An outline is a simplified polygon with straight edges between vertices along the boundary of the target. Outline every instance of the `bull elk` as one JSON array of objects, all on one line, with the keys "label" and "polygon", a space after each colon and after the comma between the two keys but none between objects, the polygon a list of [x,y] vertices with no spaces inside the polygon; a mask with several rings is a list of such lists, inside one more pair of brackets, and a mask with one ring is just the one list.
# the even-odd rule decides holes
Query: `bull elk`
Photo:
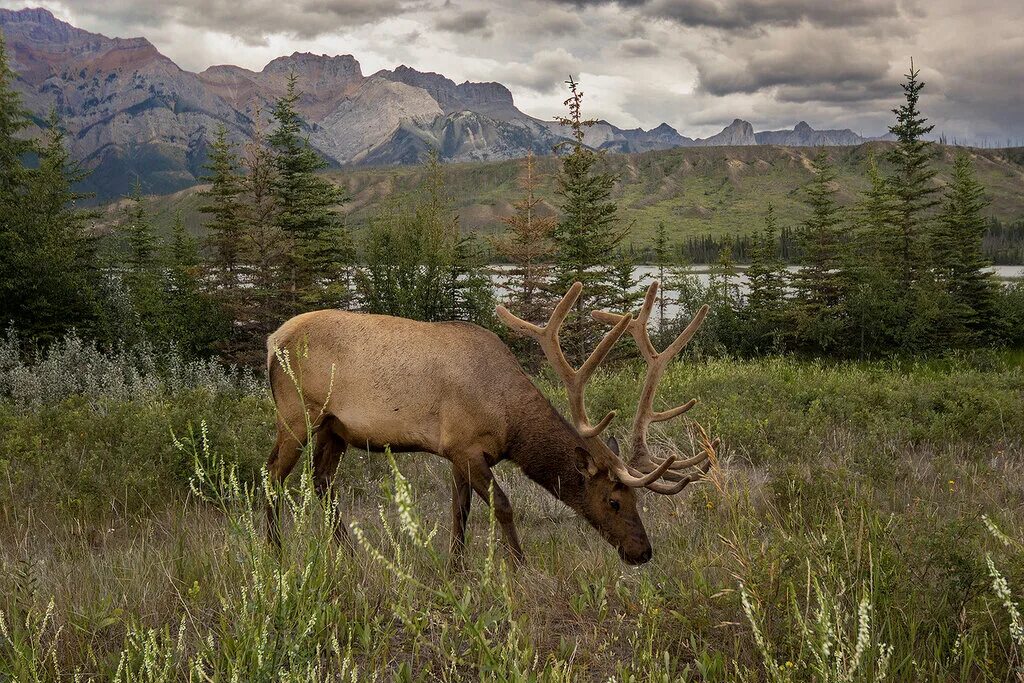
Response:
[{"label": "bull elk", "polygon": [[[555,308],[544,327],[525,322],[499,305],[497,313],[514,332],[534,338],[568,391],[572,425],[558,413],[495,334],[477,326],[460,322],[427,323],[386,316],[328,310],[305,313],[288,320],[268,338],[268,368],[278,416],[277,438],[267,465],[272,482],[281,482],[294,467],[306,440],[308,415],[316,414],[313,477],[318,494],[333,497],[331,481],[348,444],[374,451],[430,452],[452,463],[452,558],[461,558],[472,490],[487,503],[493,494],[494,513],[510,550],[518,561],[524,559],[509,499],[493,476],[492,468],[504,459],[514,462],[526,475],[586,520],[632,565],[651,560],[652,547],[637,511],[635,490],[643,489],[672,496],[708,471],[716,443],[705,443],[702,451],[686,459],[675,453],[659,458],[648,449],[649,425],[676,417],[693,407],[695,400],[662,412],[654,411],[654,391],[670,360],[683,349],[702,323],[707,311],[705,306],[665,351],[657,353],[647,333],[647,322],[657,294],[657,283],[651,284],[638,317],[594,311],[593,317],[613,325],[580,368],[571,367],[559,345],[559,328],[581,293],[582,285],[576,282]],[[616,440],[600,438],[615,413],[591,425],[584,403],[584,387],[614,344],[630,331],[649,367],[633,426],[633,458],[629,464],[620,458]],[[272,542],[280,543],[277,506],[267,505],[268,533]],[[278,350],[306,347],[307,353],[291,355],[288,370],[276,361]],[[348,533],[340,522],[334,532],[341,539]],[[296,391],[291,375],[301,377],[301,391]]]}]

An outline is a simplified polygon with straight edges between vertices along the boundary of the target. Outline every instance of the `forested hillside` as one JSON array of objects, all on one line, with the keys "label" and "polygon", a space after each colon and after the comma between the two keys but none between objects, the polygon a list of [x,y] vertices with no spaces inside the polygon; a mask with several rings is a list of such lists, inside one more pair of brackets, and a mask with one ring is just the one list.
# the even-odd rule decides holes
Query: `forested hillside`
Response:
[{"label": "forested hillside", "polygon": [[[679,244],[690,238],[748,235],[760,228],[766,203],[773,203],[781,228],[794,227],[806,216],[806,205],[799,190],[812,178],[811,164],[816,149],[763,146],[751,147],[682,148],[635,154],[605,154],[601,163],[619,177],[612,194],[630,231],[625,243],[640,251],[652,245],[657,224],[664,221],[671,243]],[[509,215],[518,192],[517,180],[522,161],[512,161],[445,164],[446,185],[454,200],[463,230],[488,234],[503,231],[502,216]],[[369,218],[385,201],[411,191],[423,182],[424,168],[420,166],[330,170],[330,177],[347,189],[352,199],[341,207],[350,228],[359,233]],[[1024,218],[1024,148],[1008,149],[970,149],[978,178],[992,201],[986,213],[1007,225]],[[855,147],[829,147],[828,158],[836,166],[837,202],[849,207],[868,186],[866,172],[871,154],[885,171],[884,155],[893,143],[874,142]],[[201,186],[150,200],[156,224],[169,235],[175,212],[181,210],[187,228],[196,235],[203,233],[203,218],[199,212]],[[541,211],[554,215],[556,203],[554,180],[560,161],[554,157],[538,157],[536,161]],[[938,183],[947,184],[958,148],[945,145],[935,163]],[[111,224],[121,219],[118,201],[106,207]]]}]

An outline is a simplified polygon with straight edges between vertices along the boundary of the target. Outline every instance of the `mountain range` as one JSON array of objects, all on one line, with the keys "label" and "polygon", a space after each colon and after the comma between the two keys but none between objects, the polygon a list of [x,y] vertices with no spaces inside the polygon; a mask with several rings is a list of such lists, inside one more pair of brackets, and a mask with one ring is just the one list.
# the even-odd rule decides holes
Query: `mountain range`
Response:
[{"label": "mountain range", "polygon": [[[510,89],[499,83],[455,82],[445,76],[404,66],[365,75],[352,55],[331,56],[297,53],[275,59],[258,72],[231,65],[213,66],[198,74],[183,70],[143,38],[111,38],[74,27],[44,9],[0,10],[0,24],[7,42],[8,56],[26,105],[40,124],[53,107],[68,130],[72,154],[93,170],[87,186],[102,200],[126,194],[137,179],[145,193],[167,193],[191,186],[202,177],[211,132],[223,124],[234,141],[243,142],[251,137],[258,120],[267,120],[273,102],[284,92],[289,74],[295,73],[302,96],[297,105],[306,122],[310,141],[334,166],[418,164],[434,149],[444,161],[500,160],[520,157],[529,152],[548,155],[556,144],[566,139],[567,130],[555,123],[529,116],[516,107]],[[737,118],[719,133],[704,139],[686,137],[665,123],[650,130],[621,128],[602,120],[587,130],[585,142],[593,148],[628,153],[694,146],[784,145],[789,146],[856,145],[866,140],[850,130],[814,130],[804,121],[791,130],[755,132],[750,123]]]}]

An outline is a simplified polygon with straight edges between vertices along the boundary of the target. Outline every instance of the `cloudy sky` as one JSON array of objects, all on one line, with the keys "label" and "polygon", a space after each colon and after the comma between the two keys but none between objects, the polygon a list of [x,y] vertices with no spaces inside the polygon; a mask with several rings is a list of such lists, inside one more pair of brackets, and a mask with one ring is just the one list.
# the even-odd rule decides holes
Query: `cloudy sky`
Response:
[{"label": "cloudy sky", "polygon": [[712,134],[736,117],[752,121],[756,130],[789,127],[802,118],[815,127],[849,127],[865,135],[883,134],[900,93],[898,85],[913,56],[927,84],[922,106],[940,133],[976,142],[1024,139],[1024,0],[461,0],[71,0],[32,2],[0,0],[5,7],[42,6],[81,28],[113,36],[145,36],[182,67],[197,72],[213,64],[232,63],[258,70],[273,57],[297,51],[355,55],[366,74],[403,63],[421,70],[440,72],[455,80],[501,81],[511,89],[521,110],[546,119],[560,110],[565,77],[571,73],[582,80],[587,113],[625,127],[652,127],[664,121],[690,136]]}]

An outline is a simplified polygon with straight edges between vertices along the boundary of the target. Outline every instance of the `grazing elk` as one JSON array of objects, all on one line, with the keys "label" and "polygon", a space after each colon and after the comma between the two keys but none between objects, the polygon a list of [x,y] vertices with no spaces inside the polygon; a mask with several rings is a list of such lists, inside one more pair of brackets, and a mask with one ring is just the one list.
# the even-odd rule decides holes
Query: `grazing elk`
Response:
[{"label": "grazing elk", "polygon": [[[278,413],[277,439],[267,466],[272,481],[281,482],[295,465],[306,439],[308,415],[316,415],[313,472],[317,493],[330,497],[333,475],[348,444],[379,450],[431,452],[452,462],[452,556],[460,559],[473,490],[486,502],[491,499],[506,542],[517,561],[524,559],[510,502],[491,472],[501,460],[512,460],[529,477],[589,522],[631,565],[650,561],[652,548],[636,507],[635,489],[644,488],[670,496],[708,471],[715,444],[704,444],[704,451],[685,459],[674,454],[659,459],[647,449],[647,431],[651,423],[670,419],[688,410],[696,401],[659,413],[652,408],[656,386],[670,359],[686,345],[706,316],[706,306],[661,355],[653,347],[645,329],[658,288],[652,284],[638,318],[595,311],[594,317],[614,324],[579,370],[570,366],[559,345],[559,328],[580,294],[583,285],[575,283],[542,327],[520,320],[500,305],[496,312],[515,332],[535,338],[567,389],[573,424],[568,423],[542,394],[496,335],[472,324],[457,322],[427,323],[386,316],[324,310],[299,315],[287,321],[267,339],[270,382]],[[650,367],[633,427],[633,461],[628,464],[619,458],[617,442],[599,438],[615,413],[591,426],[584,405],[584,386],[615,343],[627,330],[633,335]],[[279,544],[279,512],[273,504],[267,510],[270,540]],[[291,349],[288,368],[282,368],[276,354]],[[340,522],[335,534],[342,539],[347,533]]]}]

